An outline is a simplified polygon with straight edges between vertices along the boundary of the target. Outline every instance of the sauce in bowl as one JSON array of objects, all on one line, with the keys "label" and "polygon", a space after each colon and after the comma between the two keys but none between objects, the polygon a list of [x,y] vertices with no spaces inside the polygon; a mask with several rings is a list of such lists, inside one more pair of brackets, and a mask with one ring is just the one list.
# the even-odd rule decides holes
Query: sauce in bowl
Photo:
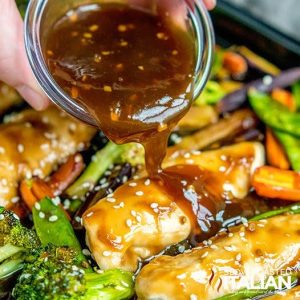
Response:
[{"label": "sauce in bowl", "polygon": [[[137,142],[143,144],[145,151],[146,166],[149,176],[159,182],[196,224],[193,236],[200,236],[203,231],[211,232],[215,216],[224,209],[224,205],[205,189],[204,172],[197,167],[179,166],[170,170],[162,170],[161,165],[166,153],[168,138],[171,131],[189,109],[193,101],[195,58],[195,45],[192,34],[180,25],[172,23],[167,13],[162,15],[132,7],[118,4],[103,4],[88,10],[86,6],[81,6],[59,19],[47,37],[45,56],[50,71],[56,81],[72,98],[83,106],[96,121],[100,129],[115,143]],[[187,191],[191,185],[195,188],[192,196]]]}]

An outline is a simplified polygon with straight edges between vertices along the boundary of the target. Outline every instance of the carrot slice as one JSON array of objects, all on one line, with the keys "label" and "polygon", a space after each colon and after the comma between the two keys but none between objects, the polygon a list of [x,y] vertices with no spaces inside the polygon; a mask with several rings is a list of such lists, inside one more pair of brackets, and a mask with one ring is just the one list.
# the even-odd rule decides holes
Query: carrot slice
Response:
[{"label": "carrot slice", "polygon": [[76,154],[71,156],[70,156],[65,164],[64,164],[52,175],[48,184],[51,188],[54,194],[56,195],[61,193],[70,185],[74,182],[76,178],[80,175],[84,168],[85,167],[83,159],[81,155],[80,154]]},{"label": "carrot slice", "polygon": [[31,189],[31,182],[27,180],[23,180],[20,185],[20,193],[22,198],[26,204],[29,209],[31,210],[34,205],[38,200],[34,194],[33,193]]},{"label": "carrot slice", "polygon": [[223,58],[223,65],[234,77],[243,75],[244,74],[247,72],[248,66],[246,61],[244,57],[243,58],[240,54],[230,51],[228,51],[224,53]]},{"label": "carrot slice", "polygon": [[25,180],[22,181],[20,187],[20,191],[22,198],[30,210],[36,202],[48,196],[51,198],[55,196],[59,196],[80,174],[84,168],[84,164],[82,156],[80,154],[76,154],[69,157],[66,163],[61,166],[51,177],[49,181],[46,181],[39,178],[33,178],[31,181]]},{"label": "carrot slice", "polygon": [[272,91],[271,97],[275,100],[288,108],[289,108],[290,111],[296,111],[296,102],[291,92],[288,91],[283,89],[277,88]]},{"label": "carrot slice", "polygon": [[264,197],[281,199],[285,200],[294,201],[300,201],[300,173],[292,171],[286,170],[280,170],[280,169],[268,166],[264,166],[257,169],[254,174],[252,180],[252,184],[255,189],[257,194]]},{"label": "carrot slice", "polygon": [[280,169],[288,170],[290,168],[290,164],[283,147],[281,144],[274,135],[271,129],[267,127],[266,134],[266,148],[267,160],[270,165],[276,167]]}]

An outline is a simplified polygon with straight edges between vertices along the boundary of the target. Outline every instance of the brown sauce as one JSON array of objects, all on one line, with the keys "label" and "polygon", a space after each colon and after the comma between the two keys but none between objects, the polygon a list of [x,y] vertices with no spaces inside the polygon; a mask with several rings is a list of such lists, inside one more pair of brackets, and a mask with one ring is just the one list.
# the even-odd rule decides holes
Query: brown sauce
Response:
[{"label": "brown sauce", "polygon": [[[193,94],[193,78],[195,59],[195,45],[191,34],[171,23],[167,14],[163,16],[131,7],[117,4],[105,4],[100,6],[93,6],[93,10],[87,10],[82,6],[58,20],[47,38],[45,53],[46,61],[55,80],[70,96],[84,106],[97,122],[100,129],[113,141],[117,143],[138,142],[144,145],[146,156],[146,166],[150,177],[161,180],[180,207],[193,219],[197,221],[201,231],[211,232],[211,223],[224,206],[216,204],[203,189],[203,172],[198,167],[193,168],[185,166],[162,172],[161,165],[166,153],[168,137],[171,131],[191,106]],[[194,196],[186,195],[185,181],[194,187]]]}]

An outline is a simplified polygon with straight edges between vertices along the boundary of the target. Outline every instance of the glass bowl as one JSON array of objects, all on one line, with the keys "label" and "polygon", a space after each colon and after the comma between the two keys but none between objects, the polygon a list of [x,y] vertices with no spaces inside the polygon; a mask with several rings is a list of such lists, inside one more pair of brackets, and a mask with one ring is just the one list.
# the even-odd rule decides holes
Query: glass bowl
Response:
[{"label": "glass bowl", "polygon": [[196,51],[195,56],[196,59],[194,75],[195,80],[194,91],[194,99],[198,96],[204,87],[208,79],[213,61],[214,45],[214,33],[211,21],[208,13],[204,5],[201,0],[111,0],[66,0],[62,1],[52,0],[31,0],[28,7],[25,19],[25,43],[27,55],[33,72],[38,82],[51,101],[73,116],[91,125],[97,126],[94,120],[89,114],[81,105],[70,97],[56,82],[50,73],[43,55],[43,49],[47,33],[52,27],[59,17],[81,5],[98,5],[105,2],[114,2],[127,4],[127,1],[130,1],[130,4],[147,6],[147,9],[157,9],[161,12],[161,3],[164,3],[164,10],[167,10],[177,22],[183,21],[188,30],[192,32],[195,43],[195,47]]}]

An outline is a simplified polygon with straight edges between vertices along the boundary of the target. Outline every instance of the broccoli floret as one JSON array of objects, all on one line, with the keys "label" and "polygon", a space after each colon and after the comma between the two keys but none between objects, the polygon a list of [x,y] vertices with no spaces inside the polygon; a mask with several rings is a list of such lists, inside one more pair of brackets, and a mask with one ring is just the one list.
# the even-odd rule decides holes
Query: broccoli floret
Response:
[{"label": "broccoli floret", "polygon": [[1,207],[0,208],[0,280],[11,274],[15,273],[21,269],[25,260],[30,258],[31,252],[34,248],[35,249],[40,246],[39,240],[35,232],[23,226],[20,222],[18,217],[12,212],[8,211]]},{"label": "broccoli floret", "polygon": [[45,197],[32,209],[34,225],[38,236],[42,245],[36,252],[36,257],[30,261],[27,261],[22,273],[13,291],[13,295],[16,300],[45,300],[52,299],[56,300],[60,299],[81,300],[116,300],[127,299],[131,297],[133,293],[133,278],[131,273],[125,272],[118,270],[110,270],[100,274],[91,270],[83,254],[79,243],[68,219],[58,202]]},{"label": "broccoli floret", "polygon": [[112,270],[101,273],[91,272],[83,269],[77,265],[76,253],[67,247],[61,247],[49,246],[44,249],[36,260],[26,265],[21,276],[20,276],[17,284],[13,290],[13,297],[17,300],[40,300],[38,299],[49,300],[67,299],[74,300],[110,300],[127,299],[131,297],[133,293],[133,283],[132,274],[118,270]]}]

